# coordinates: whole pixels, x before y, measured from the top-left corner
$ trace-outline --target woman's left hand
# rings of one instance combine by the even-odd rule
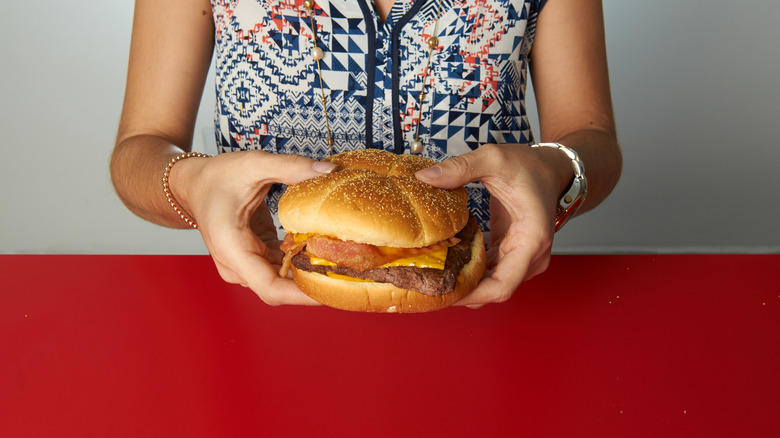
[[[456,188],[479,180],[490,193],[490,221],[491,229],[487,253],[487,273],[474,291],[457,304],[476,308],[488,303],[504,302],[509,299],[521,283],[545,271],[549,264],[554,232],[554,223],[557,201],[565,183],[573,174],[567,159],[557,151],[546,148],[531,148],[524,145],[501,145],[487,144],[469,153],[446,160],[436,165],[418,172],[416,176],[419,180],[439,188]]]

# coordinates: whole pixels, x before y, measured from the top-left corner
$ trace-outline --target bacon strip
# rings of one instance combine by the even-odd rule
[[[294,256],[304,249],[307,245],[307,240],[296,244],[294,241],[293,234],[288,233],[285,237],[280,247],[285,253],[279,273],[280,277],[287,277],[293,256]]]
[[[325,236],[312,236],[308,241],[307,254],[327,260],[341,266],[345,266],[361,271],[374,268],[384,264],[384,257],[376,246],[368,244],[358,243],[351,241],[343,241]]]
[[[348,241],[343,241],[325,236],[314,236],[308,239],[308,245],[306,250],[310,255],[324,259],[339,265],[360,271],[363,271],[376,268],[397,259],[419,256],[456,245],[461,239],[452,237],[423,248],[395,248],[388,250],[373,245]]]

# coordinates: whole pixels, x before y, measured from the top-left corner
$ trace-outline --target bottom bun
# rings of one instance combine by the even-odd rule
[[[472,242],[470,262],[463,267],[455,288],[452,292],[436,296],[431,296],[400,288],[388,283],[340,280],[317,273],[299,270],[293,266],[292,271],[294,281],[305,294],[322,304],[344,310],[363,312],[388,313],[418,313],[438,310],[450,306],[463,298],[476,288],[486,269],[486,256],[482,232],[478,230]]]

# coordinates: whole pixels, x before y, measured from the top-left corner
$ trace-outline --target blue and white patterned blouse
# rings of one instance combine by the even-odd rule
[[[397,0],[383,24],[370,0],[315,0],[314,30],[302,0],[211,0],[216,28],[216,97],[215,126],[219,152],[256,149],[279,153],[294,153],[320,159],[330,154],[317,65],[310,55],[314,35],[326,53],[321,63],[323,85],[327,100],[327,112],[336,152],[361,148],[381,148],[398,153],[409,153],[409,143],[415,138],[416,103],[429,53],[428,40],[436,26],[438,44],[430,64],[419,134],[425,146],[422,155],[437,161],[467,152],[486,143],[508,143],[529,144],[532,139],[524,104],[528,61],[537,16],[546,0]],[[488,199],[484,189],[470,188],[470,207],[484,228],[488,219]],[[278,190],[268,196],[273,212],[279,195]]]

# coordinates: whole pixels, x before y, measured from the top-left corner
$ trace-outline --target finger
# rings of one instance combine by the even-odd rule
[[[499,249],[498,245],[492,246],[487,249],[486,254],[486,268],[488,271],[487,275],[489,275],[497,264],[498,263]]]
[[[497,265],[485,276],[476,289],[457,304],[475,308],[487,303],[499,303],[507,301],[517,290],[522,283],[545,271],[549,267],[551,242],[549,246],[542,244],[537,248],[527,248],[520,245],[511,248],[506,252],[503,248],[499,247]]]
[[[278,182],[284,184],[294,184],[313,177],[332,172],[338,166],[332,163],[317,161],[300,155],[288,154],[276,154],[260,151],[251,151],[251,155],[254,159],[253,165],[259,176],[261,174],[265,183]]]
[[[450,189],[461,187],[469,183],[485,179],[496,173],[496,169],[501,169],[501,150],[497,146],[488,144],[468,153],[458,156],[452,157],[433,166],[416,172],[415,176],[419,180],[435,187]]]
[[[266,303],[270,305],[275,306],[286,304],[293,305],[306,305],[315,306],[320,304],[300,291],[292,279],[279,277],[277,270],[260,257],[256,256],[248,255],[237,269],[245,280],[245,284],[251,289]]]
[[[491,196],[489,202],[490,233],[489,246],[497,248],[506,235],[513,222],[513,216],[517,216],[517,214],[512,214],[508,211],[506,206],[499,200],[497,196]]]
[[[278,276],[278,267],[269,262],[263,255],[265,250],[260,241],[252,233],[248,233],[242,243],[237,243],[232,251],[213,251],[212,255],[222,278],[229,283],[239,284],[251,289],[266,303],[274,306],[283,304],[304,305],[314,305],[318,304],[300,291],[292,280]],[[228,241],[236,242],[235,238]]]
[[[265,302],[271,305],[291,304],[304,305],[313,305],[317,303],[300,291],[292,280],[280,278],[278,274],[278,266],[274,267],[268,259],[269,255],[268,249],[261,240],[254,235],[248,227],[241,230],[236,230],[218,235],[220,239],[212,240],[209,235],[204,233],[204,241],[209,249],[222,278],[227,282],[244,285],[250,288]]]
[[[276,249],[272,248],[268,248],[267,258],[268,262],[273,265],[280,266],[282,265],[283,260],[285,253],[277,247]]]
[[[550,262],[550,256],[548,253],[547,256],[535,260],[531,267],[527,270],[526,275],[523,281],[527,281],[536,276],[546,271],[549,266]]]
[[[213,260],[220,276],[225,282],[233,284],[239,284],[246,287],[243,279],[233,270],[223,263],[216,257],[212,257]]]
[[[489,276],[484,277],[473,291],[455,304],[475,308],[490,303],[502,303],[507,301],[514,293],[523,280],[525,273],[524,269],[508,269],[502,269],[501,263]]]
[[[250,227],[255,235],[257,235],[262,241],[267,242],[278,239],[278,233],[268,206],[267,202],[263,202],[261,201],[256,209],[253,213],[250,220]]]
[[[281,241],[279,239],[278,232],[266,202],[260,202],[259,206],[252,216],[250,222],[250,227],[252,231],[265,245],[267,249],[266,257],[271,264],[281,265],[284,256],[284,252],[280,250]]]
[[[200,227],[199,230],[202,236],[204,242],[214,262],[220,276],[225,282],[244,285],[244,279],[232,268],[231,259],[231,251],[243,251],[245,244],[242,238],[233,238],[234,234],[241,234],[239,233],[232,233],[221,235],[222,239],[213,240],[204,227]]]
[[[518,287],[527,277],[529,269],[535,269],[535,260],[541,252],[534,246],[528,246],[524,244],[526,236],[514,230],[513,235],[508,235],[501,240],[501,244],[488,249],[488,259],[495,260],[495,264],[478,285],[476,289],[457,304],[468,306],[489,303],[499,303],[507,301],[514,293]]]

